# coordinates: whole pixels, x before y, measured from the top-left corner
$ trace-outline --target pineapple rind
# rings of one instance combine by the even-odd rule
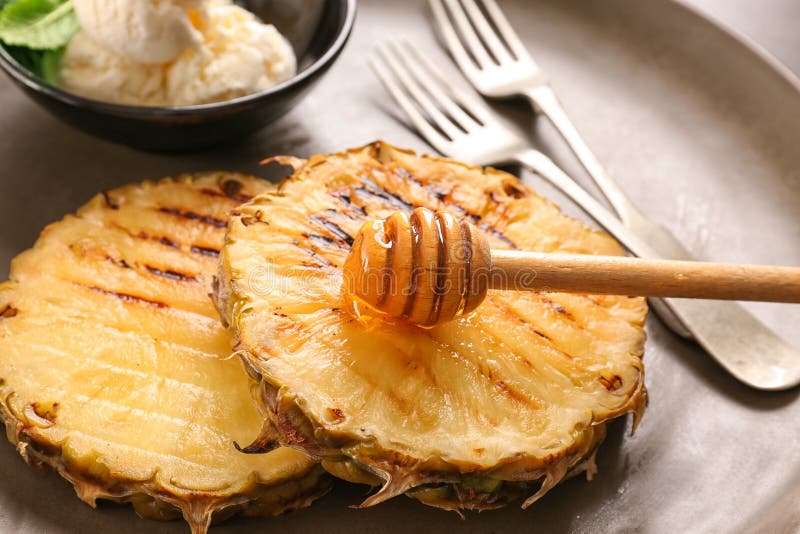
[[[343,153],[290,161],[296,172],[277,192],[260,196],[240,208],[233,217],[221,256],[217,304],[239,351],[257,382],[256,397],[278,431],[280,442],[321,458],[330,472],[345,479],[383,485],[364,505],[371,505],[404,492],[427,503],[449,509],[497,507],[522,494],[535,493],[523,503],[529,505],[563,479],[578,472],[593,474],[592,456],[605,435],[605,422],[633,411],[635,427],[647,402],[642,361],[646,302],[641,298],[555,294],[515,294],[492,292],[475,314],[425,332],[399,323],[391,329],[372,319],[354,320],[342,311],[339,273],[353,236],[367,217],[382,218],[395,210],[421,206],[450,209],[484,228],[493,247],[612,255],[624,253],[612,238],[559,213],[557,208],[505,173],[439,158],[419,157],[381,142]],[[475,489],[489,487],[498,479],[504,484],[487,493]]]
[[[245,515],[272,515],[307,505],[331,487],[323,468],[304,454],[283,447],[267,455],[243,455],[234,449],[233,440],[247,440],[258,433],[263,421],[249,396],[247,379],[236,359],[229,360],[230,342],[208,296],[216,264],[215,251],[221,248],[229,211],[256,194],[272,188],[266,181],[234,173],[209,173],[132,185],[98,195],[76,213],[47,227],[34,247],[13,260],[10,281],[0,284],[0,415],[5,422],[8,437],[29,465],[49,465],[73,484],[79,497],[93,507],[98,498],[131,503],[140,516],[167,521],[183,516],[195,532],[205,532],[210,522],[238,513]]]

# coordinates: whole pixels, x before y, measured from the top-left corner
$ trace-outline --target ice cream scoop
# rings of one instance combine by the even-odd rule
[[[800,267],[762,266],[662,260],[647,260],[629,257],[542,253],[513,250],[491,250],[486,235],[466,220],[459,220],[449,212],[417,208],[412,213],[396,212],[386,219],[367,222],[360,229],[344,265],[343,290],[353,312],[391,317],[426,327],[431,327],[474,310],[485,299],[488,289],[545,291],[666,297],[772,301],[800,303]]]

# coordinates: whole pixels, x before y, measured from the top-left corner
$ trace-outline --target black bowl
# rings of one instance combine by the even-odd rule
[[[356,0],[251,0],[236,2],[274,25],[292,43],[298,58],[298,72],[293,78],[262,92],[218,103],[175,107],[151,107],[118,105],[80,97],[48,84],[18,64],[4,47],[0,45],[0,66],[28,95],[50,112],[67,123],[92,135],[145,150],[165,152],[196,150],[231,141],[260,129],[289,111],[335,61],[350,36],[356,13]]]

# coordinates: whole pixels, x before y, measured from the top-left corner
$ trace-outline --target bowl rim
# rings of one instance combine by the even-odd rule
[[[86,108],[92,111],[119,116],[179,117],[240,107],[288,90],[312,77],[332,62],[339,54],[351,35],[357,11],[357,0],[340,0],[345,10],[344,19],[333,42],[324,53],[305,69],[287,80],[262,91],[223,101],[185,106],[144,106],[120,104],[83,97],[49,84],[33,75],[16,62],[4,45],[0,42],[0,67],[18,82],[38,93],[42,93],[73,107]]]

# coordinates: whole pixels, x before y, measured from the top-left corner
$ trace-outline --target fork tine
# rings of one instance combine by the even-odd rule
[[[495,31],[488,22],[483,13],[474,0],[462,0],[461,3],[464,9],[483,40],[494,56],[498,63],[514,61],[505,45],[498,37]]]
[[[416,102],[433,121],[451,140],[462,133],[454,123],[440,111],[421,87],[403,64],[402,60],[398,60],[399,53],[397,45],[391,41],[389,47],[384,43],[378,44],[377,48],[379,55],[383,57],[385,63],[393,73],[395,77]]]
[[[433,80],[431,74],[425,72],[425,67],[414,56],[413,45],[404,38],[401,44],[394,42],[393,46],[403,62],[417,80],[439,104],[457,124],[467,131],[480,125],[446,94],[442,89],[440,85]]]
[[[440,31],[441,35],[454,59],[466,76],[471,78],[477,76],[478,72],[474,63],[470,58],[465,48],[461,43],[455,30],[446,12],[446,10],[441,0],[429,0],[429,3]]]
[[[480,68],[484,69],[496,62],[489,54],[467,18],[458,0],[445,0],[445,3],[448,8],[465,43],[468,50],[472,55]]]
[[[474,98],[469,94],[451,82],[433,62],[422,54],[418,47],[411,43],[408,43],[408,47],[416,57],[419,63],[423,65],[439,82],[443,86],[447,89],[452,97],[460,107],[467,111],[472,116],[480,120],[484,125],[492,121],[492,114],[485,105]]]
[[[486,10],[503,39],[508,45],[518,60],[527,60],[534,63],[530,55],[513,28],[495,1],[496,0],[482,0],[484,6]]]
[[[378,57],[374,52],[369,58],[369,64],[373,71],[397,103],[403,110],[419,133],[435,148],[441,152],[445,153],[449,144],[448,140],[433,128],[416,108],[412,102],[403,92],[397,84],[393,81],[391,76]]]
[[[444,2],[440,14],[441,16],[439,20],[441,26],[447,25],[455,41],[464,50],[469,51],[463,55],[467,62],[471,64],[475,64],[477,69],[481,70],[490,66],[494,61],[489,55],[484,46],[479,39],[463,11],[456,0],[443,0]],[[454,26],[452,21],[456,22]]]

